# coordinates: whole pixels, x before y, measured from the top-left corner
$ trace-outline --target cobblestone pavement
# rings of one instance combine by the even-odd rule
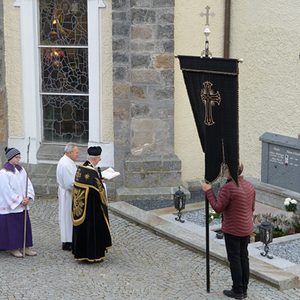
[[[230,271],[228,267],[212,260],[210,261],[211,281],[211,291],[209,295],[206,291],[206,262],[204,257],[153,233],[110,213],[110,220],[113,242],[113,247],[107,254],[103,263],[76,262],[70,253],[61,250],[60,233],[57,218],[58,199],[36,199],[30,210],[33,232],[34,245],[33,249],[39,254],[35,257],[15,258],[7,251],[0,251],[0,299],[105,299],[109,300],[120,299],[229,299],[221,294],[224,288],[230,289],[231,283]],[[280,291],[251,277],[249,288],[248,299],[260,300],[283,299],[295,300],[300,298],[300,289]]]

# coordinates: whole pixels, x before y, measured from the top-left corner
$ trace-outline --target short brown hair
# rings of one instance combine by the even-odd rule
[[[243,165],[240,161],[239,163],[238,170],[238,175],[241,175],[243,171]]]

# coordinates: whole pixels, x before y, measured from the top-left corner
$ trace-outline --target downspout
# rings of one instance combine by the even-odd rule
[[[224,34],[224,58],[229,58],[230,56],[230,22],[231,16],[230,12],[231,6],[231,0],[225,0],[225,15]]]

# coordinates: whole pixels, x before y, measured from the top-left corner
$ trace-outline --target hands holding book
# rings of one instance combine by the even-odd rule
[[[116,171],[112,168],[111,167],[103,171],[102,172],[102,176],[104,180],[109,180],[119,175],[120,175],[120,173]]]

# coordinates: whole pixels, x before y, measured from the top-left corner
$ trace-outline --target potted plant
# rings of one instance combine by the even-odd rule
[[[288,212],[285,214],[289,217],[293,216],[295,214],[297,210],[297,201],[294,199],[292,199],[288,197],[288,198],[285,199],[284,204],[286,212]]]

